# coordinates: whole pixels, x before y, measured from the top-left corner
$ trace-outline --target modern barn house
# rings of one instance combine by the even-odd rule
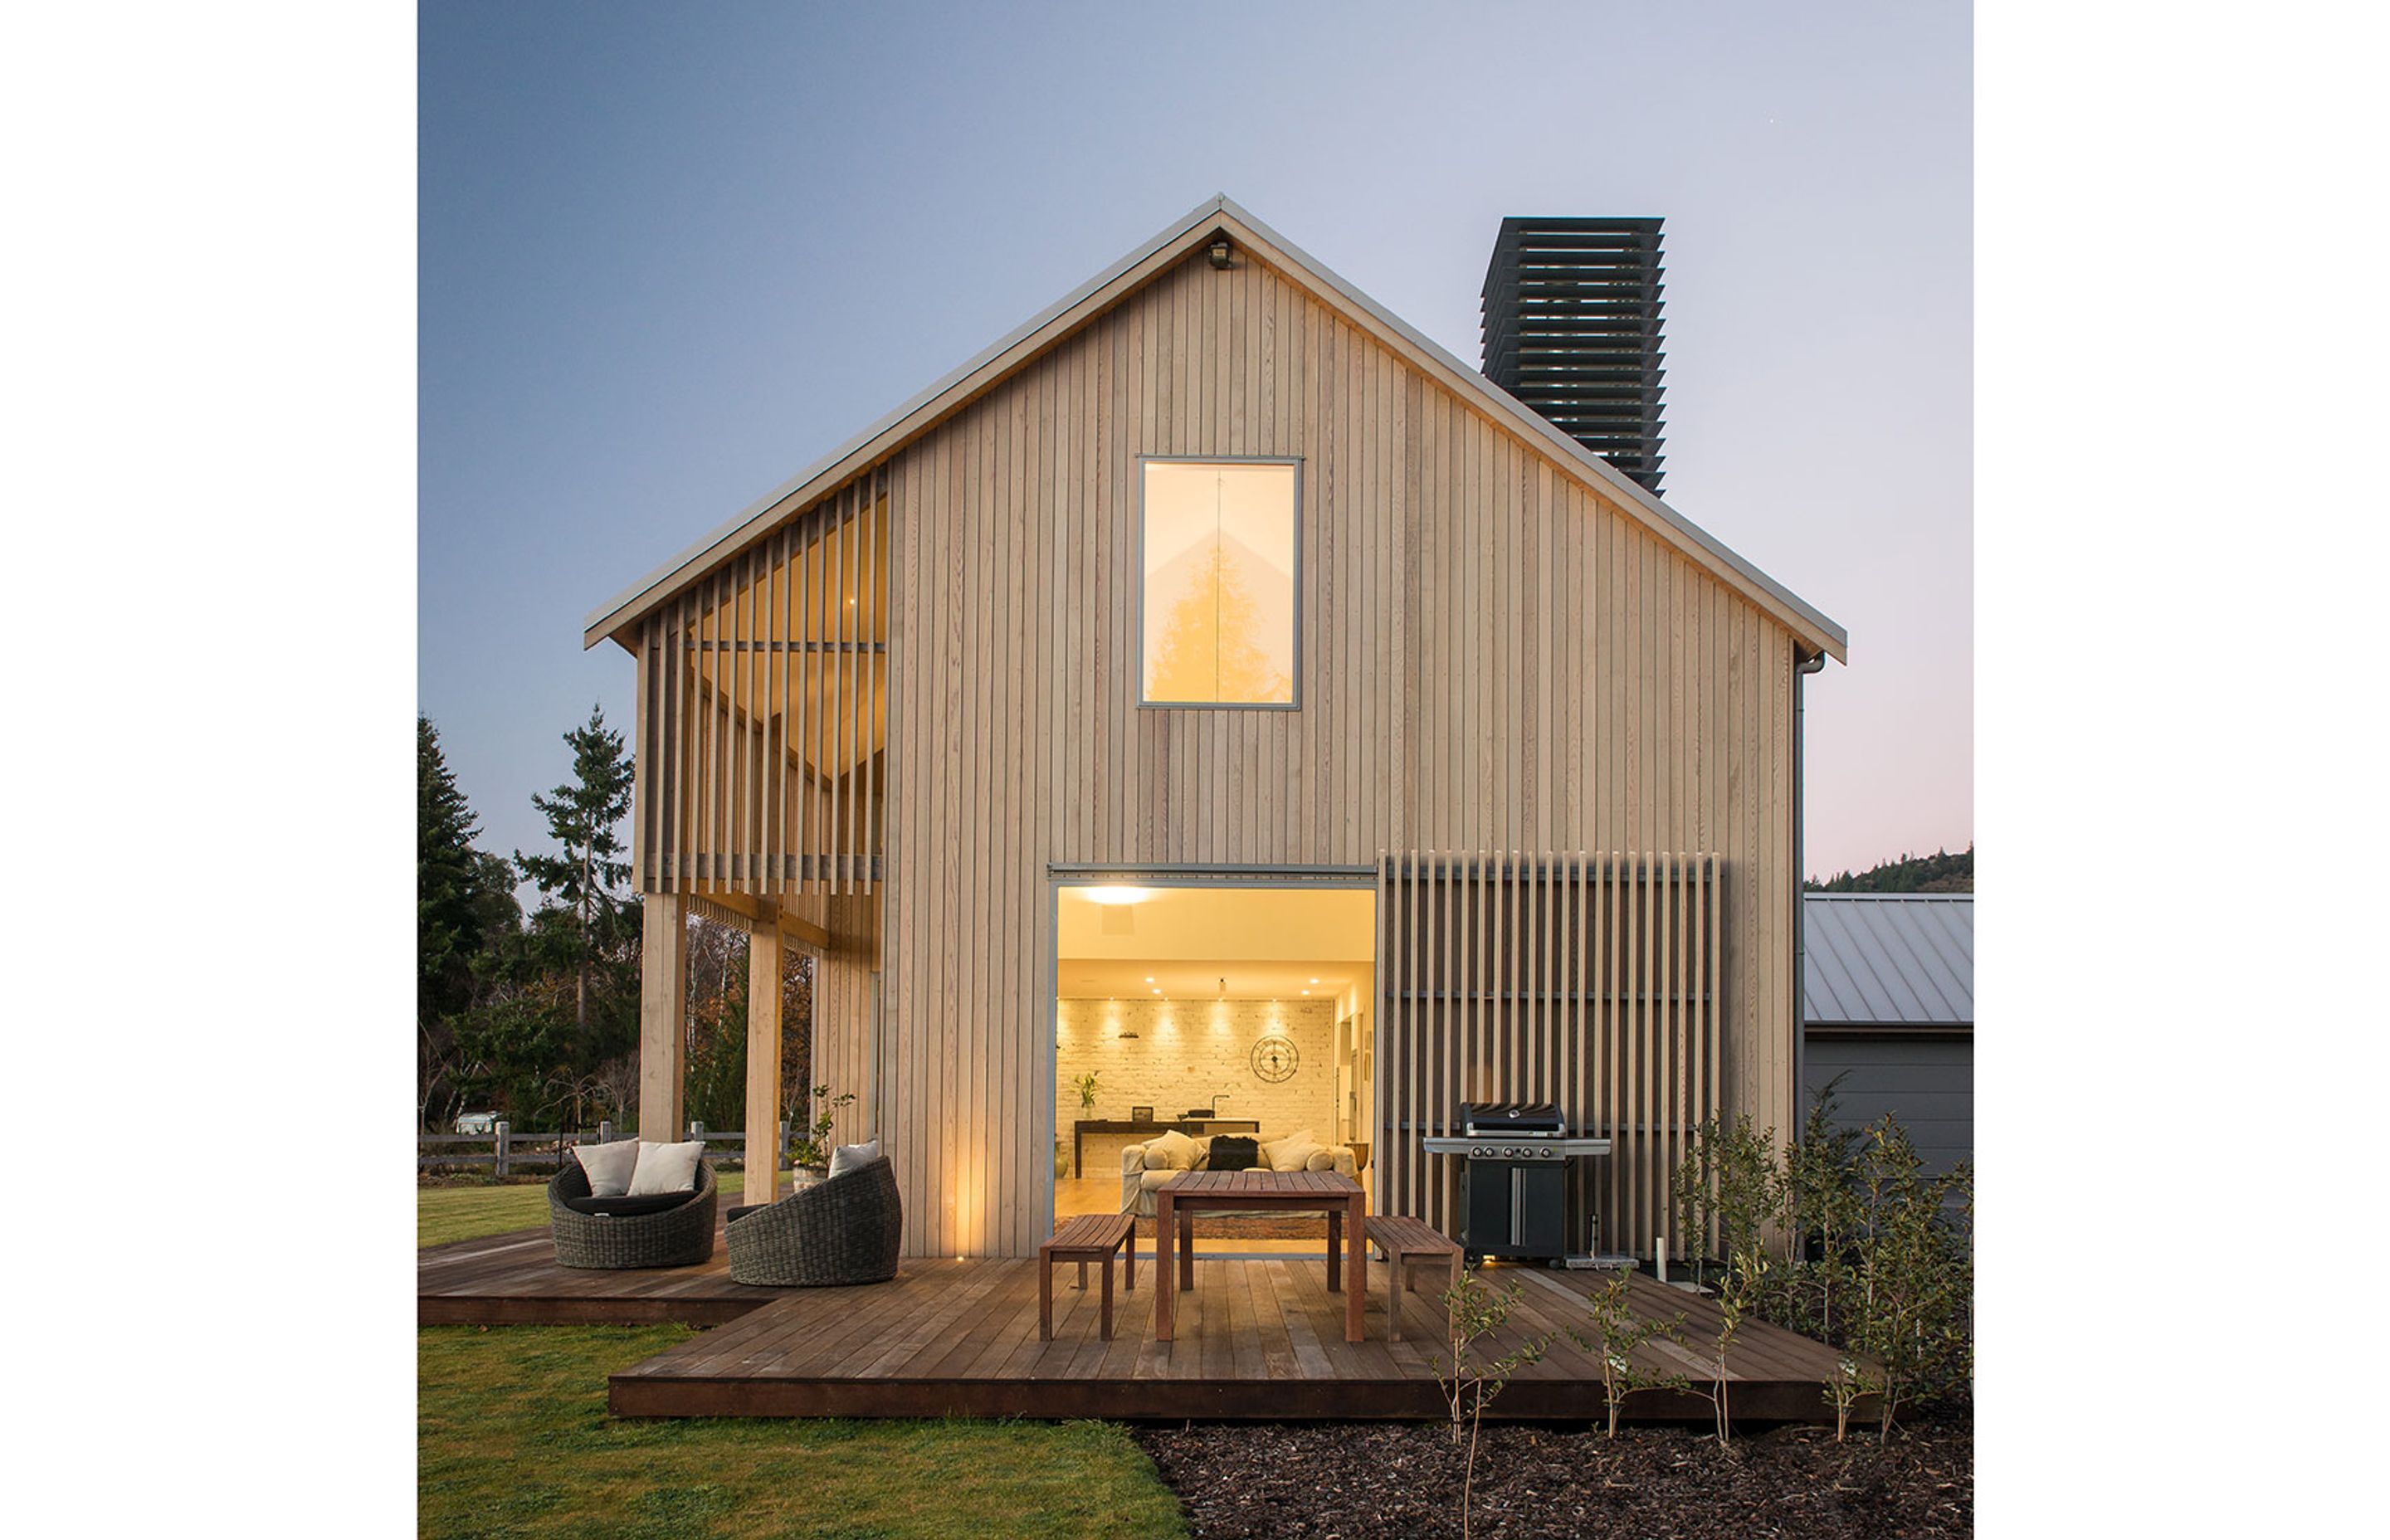
[[[585,641],[623,647],[638,670],[634,864],[646,911],[640,1129],[666,1140],[681,1127],[685,917],[692,911],[752,928],[757,1020],[777,1024],[781,947],[817,953],[814,1078],[859,1094],[841,1138],[883,1138],[902,1191],[908,1256],[1027,1256],[1070,1209],[1122,1202],[1122,1155],[1149,1125],[1248,1125],[1265,1140],[1307,1133],[1359,1171],[1372,1208],[1456,1228],[1458,1162],[1425,1151],[1470,1102],[1542,1101],[1611,1153],[1570,1163],[1567,1250],[1649,1252],[1673,1228],[1665,1186],[1695,1123],[1716,1112],[1793,1125],[1800,1029],[1799,729],[1803,674],[1845,650],[1843,631],[1520,399],[1454,359],[1225,198],[1204,203],[1066,299],[594,613]],[[1548,318],[1599,308],[1598,285],[1568,277],[1504,290]],[[777,1032],[752,1033],[752,1129],[777,1118]]]

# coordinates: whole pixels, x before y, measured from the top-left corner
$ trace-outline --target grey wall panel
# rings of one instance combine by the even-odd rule
[[[1828,1038],[1812,1033],[1806,1042],[1804,1110],[1830,1081],[1844,1076],[1836,1090],[1838,1124],[1860,1128],[1889,1112],[1905,1127],[1932,1174],[1947,1173],[1958,1161],[1972,1159],[1972,1046],[1971,1039]]]

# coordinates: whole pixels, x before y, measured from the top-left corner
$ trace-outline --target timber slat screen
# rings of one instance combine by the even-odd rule
[[[1408,1213],[1456,1235],[1458,1158],[1426,1155],[1421,1138],[1461,1133],[1455,1119],[1463,1101],[1551,1100],[1568,1119],[1572,1131],[1613,1140],[1611,1155],[1570,1162],[1568,1240],[1572,1251],[1585,1246],[1587,1208],[1600,1214],[1599,1250],[1650,1255],[1659,1234],[1684,1254],[1668,1187],[1696,1126],[1726,1104],[1725,1048],[1718,1003],[1723,867],[1715,853],[1465,853],[1406,852],[1381,860],[1377,1191],[1378,1212]]]
[[[1657,496],[1663,480],[1662,221],[1656,218],[1512,218],[1503,219],[1481,296],[1483,373]]]
[[[646,622],[639,655],[641,703],[634,860],[644,892],[727,891],[757,896],[869,893],[878,882],[885,799],[883,753],[888,687],[888,511],[884,473],[864,475],[752,545]]]

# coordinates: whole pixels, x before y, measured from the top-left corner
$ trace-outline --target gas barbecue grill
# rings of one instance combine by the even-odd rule
[[[1611,1153],[1610,1139],[1570,1136],[1562,1114],[1549,1102],[1462,1103],[1459,1111],[1460,1135],[1426,1137],[1421,1143],[1427,1153],[1463,1157],[1461,1183],[1462,1246],[1471,1264],[1484,1256],[1562,1261],[1567,1256],[1565,1186],[1566,1161]]]

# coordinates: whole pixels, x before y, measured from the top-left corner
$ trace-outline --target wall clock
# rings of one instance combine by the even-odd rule
[[[1278,1084],[1290,1080],[1299,1067],[1299,1054],[1295,1045],[1288,1037],[1272,1034],[1255,1042],[1251,1053],[1251,1067],[1256,1077],[1266,1083]]]

